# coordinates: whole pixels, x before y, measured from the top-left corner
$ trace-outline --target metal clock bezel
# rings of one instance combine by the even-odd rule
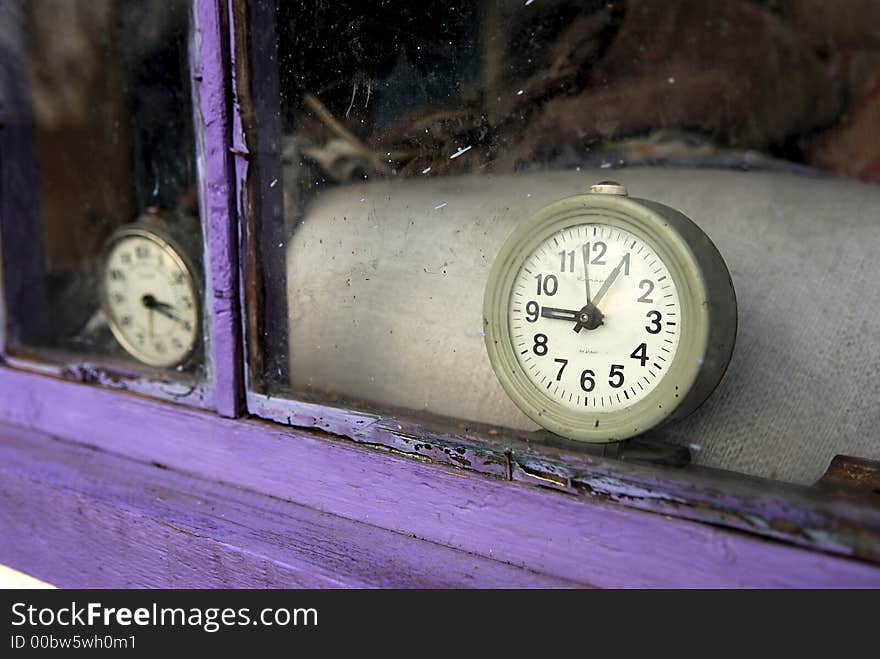
[[[539,211],[515,230],[502,247],[491,269],[484,298],[484,333],[490,362],[503,388],[517,406],[537,424],[563,437],[593,443],[609,443],[638,435],[668,420],[688,413],[702,402],[720,381],[731,355],[736,331],[736,302],[727,268],[711,241],[685,216],[654,203],[616,195],[593,193],[563,199]],[[550,236],[574,226],[599,223],[628,231],[655,251],[667,268],[679,295],[681,319],[681,332],[677,350],[669,369],[654,389],[643,398],[629,406],[608,411],[589,409],[575,411],[554,400],[529,380],[518,363],[510,333],[508,310],[516,277],[524,261]],[[713,322],[730,320],[718,317],[718,306],[733,310],[732,337],[729,328],[713,328]],[[698,256],[692,248],[694,237],[683,235],[682,228],[689,234],[699,233],[708,245],[697,245],[698,250],[708,252]],[[707,281],[706,267],[716,271]]]
[[[146,222],[118,229],[106,243],[102,257],[102,275],[100,279],[100,293],[101,305],[113,336],[127,353],[145,365],[157,368],[168,368],[186,364],[195,352],[202,334],[202,294],[196,269],[177,242],[160,229],[145,226]],[[109,257],[114,247],[121,241],[131,237],[139,237],[149,240],[159,246],[190,278],[194,300],[196,324],[193,341],[183,356],[172,361],[153,359],[128,340],[113,314],[109,303],[106,282],[106,268]]]

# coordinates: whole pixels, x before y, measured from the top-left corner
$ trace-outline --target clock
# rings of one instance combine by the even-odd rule
[[[113,336],[127,353],[144,364],[155,367],[170,367],[183,365],[193,356],[201,334],[201,288],[197,249],[184,247],[197,242],[198,224],[178,215],[168,218],[155,214],[148,214],[113,233],[106,246],[101,275],[101,303]]]
[[[564,199],[545,207],[514,231],[499,252],[491,270],[484,297],[485,342],[492,368],[509,397],[533,421],[554,433],[574,440],[601,443],[623,440],[685,416],[702,404],[720,382],[732,355],[737,329],[737,305],[732,281],[725,262],[709,238],[693,221],[674,209],[650,200],[629,198],[622,184],[603,182],[592,187],[590,193]]]

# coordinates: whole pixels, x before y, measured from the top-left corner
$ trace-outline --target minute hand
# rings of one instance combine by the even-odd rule
[[[606,293],[619,275],[622,267],[626,260],[625,256],[621,261],[611,272],[606,280],[593,298],[592,302],[593,306],[598,306]]]
[[[586,298],[586,304],[591,305],[590,283],[589,278],[589,248],[588,250],[589,243],[587,243],[582,246],[582,255],[583,259],[584,275]]]
[[[170,319],[178,323],[183,324],[186,322],[173,312],[174,307],[165,303],[160,302],[155,305],[154,309],[158,312],[164,315]]]

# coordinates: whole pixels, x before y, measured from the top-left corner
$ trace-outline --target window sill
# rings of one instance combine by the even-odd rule
[[[415,563],[430,566],[425,580],[447,572],[438,552],[489,560],[498,580],[481,575],[471,585],[523,584],[507,568],[574,586],[880,586],[880,567],[872,556],[880,531],[880,511],[839,498],[826,499],[806,489],[732,477],[719,481],[719,473],[650,469],[598,457],[580,467],[579,477],[587,486],[565,493],[374,449],[319,432],[287,428],[254,419],[229,420],[204,412],[85,385],[2,369],[2,418],[5,529],[0,561],[63,586],[54,570],[69,560],[78,564],[85,584],[98,573],[105,552],[124,557],[127,571],[106,578],[116,585],[158,585],[154,572],[185,585],[297,585],[294,573],[261,583],[274,556],[269,545],[250,544],[274,534],[285,564],[305,560],[302,574],[319,575],[326,585],[359,585],[330,560],[306,559],[298,544],[308,519],[321,528],[313,551],[320,554],[342,538],[369,532],[383,539],[359,544],[357,550],[397,564],[404,556],[422,556],[393,579],[360,585],[402,585],[417,583]],[[241,570],[234,575],[195,557],[222,546],[241,553]],[[237,506],[239,519],[252,525],[247,533],[219,522],[226,501]],[[426,543],[412,553],[387,539],[404,536]],[[126,532],[127,525],[150,524],[153,530],[143,535]],[[107,547],[94,556],[77,548],[82,543]],[[172,494],[159,507],[155,487],[167,487]],[[727,527],[747,524],[754,529],[751,534]],[[145,543],[162,528],[161,543]],[[162,558],[175,547],[176,564]],[[854,560],[827,552],[847,553],[868,560]],[[76,525],[66,521],[69,516],[90,520]],[[84,529],[100,542],[87,543]],[[757,533],[778,537],[786,542],[759,537]],[[216,519],[204,511],[221,510]]]

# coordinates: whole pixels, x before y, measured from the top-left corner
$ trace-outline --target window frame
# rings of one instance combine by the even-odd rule
[[[831,522],[836,514],[825,508],[813,488],[777,482],[718,469],[692,466],[672,471],[649,464],[651,455],[615,456],[623,460],[605,461],[615,455],[615,446],[589,446],[560,443],[546,433],[520,433],[468,423],[466,429],[450,427],[455,420],[416,421],[405,412],[372,412],[272,395],[255,390],[253,379],[260,366],[263,298],[270,297],[274,303],[285,303],[283,268],[274,267],[273,277],[259,277],[262,248],[287,240],[283,233],[262,234],[263,221],[275,232],[284,222],[260,216],[262,202],[280,191],[267,182],[283,177],[278,169],[280,137],[275,110],[264,102],[278,97],[278,78],[253,56],[257,49],[249,40],[253,34],[258,47],[268,48],[271,63],[275,36],[272,11],[263,0],[230,0],[237,124],[236,181],[244,253],[252,256],[241,264],[242,295],[241,306],[245,320],[245,395],[248,414],[290,426],[316,429],[371,446],[512,481],[526,482],[568,493],[582,492],[635,507],[725,526],[827,551],[861,552],[857,517]],[[268,294],[261,291],[253,282],[263,281],[274,288]],[[253,81],[259,81],[260,94],[252,94]],[[827,512],[830,516],[814,528],[814,523]],[[277,209],[281,204],[271,199],[266,205]],[[862,502],[870,508],[870,494]],[[868,552],[880,556],[876,547]],[[823,496],[836,497],[826,491]]]
[[[834,585],[836,577],[857,573],[868,582],[880,585],[880,509],[868,493],[853,487],[802,487],[695,466],[679,469],[644,463],[640,455],[613,456],[614,447],[591,448],[487,428],[469,431],[414,422],[403,415],[388,415],[270,397],[247,388],[248,353],[260,348],[254,337],[254,267],[258,267],[256,231],[259,178],[281,165],[270,149],[248,149],[254,121],[267,109],[255,105],[246,89],[253,79],[246,48],[252,4],[249,0],[192,0],[191,68],[201,220],[204,233],[209,374],[204,409],[190,409],[146,379],[135,379],[116,390],[87,376],[75,381],[61,370],[5,356],[0,371],[0,424],[49,434],[140,462],[227,484],[460,550],[587,583],[591,573],[613,575],[596,585],[658,585],[665,583],[659,573],[648,575],[613,558],[616,550],[636,561],[639,552],[683,559],[675,574],[678,584],[705,585],[706,570],[689,575],[687,561],[705,552],[712,570],[743,583],[743,570],[723,571],[725,546],[743,548],[742,565],[757,571],[751,585],[787,583]],[[761,559],[781,550],[792,559],[782,574],[760,573]],[[585,536],[598,548],[593,555],[567,555],[566,546],[585,547]],[[4,194],[0,206],[4,228],[13,222]],[[414,503],[397,512],[394,502],[406,498]],[[8,180],[0,153],[0,184]],[[822,564],[824,572],[818,577],[807,572]],[[272,38],[271,31],[261,29],[261,39]]]
[[[241,411],[238,306],[236,226],[230,179],[231,155],[227,149],[230,131],[228,89],[229,62],[224,17],[219,4],[208,2],[189,2],[190,22],[188,44],[197,186],[199,190],[199,221],[202,233],[205,287],[202,315],[204,323],[205,357],[204,378],[193,382],[107,362],[98,357],[57,354],[50,355],[39,347],[10,347],[6,323],[10,316],[20,319],[46,318],[48,311],[6,313],[6,305],[24,298],[23,291],[43,281],[43,239],[27,229],[38,221],[37,176],[33,152],[33,133],[25,62],[11,57],[0,82],[6,97],[13,100],[5,110],[16,115],[16,122],[0,116],[0,153],[15,153],[15,158],[0,157],[0,191],[12,188],[12,193],[0,194],[0,227],[4,253],[15,253],[15,260],[0,256],[2,267],[0,285],[0,361],[12,367],[149,396],[160,400],[214,410],[225,416],[235,416]],[[9,32],[20,38],[20,48],[25,49],[23,24],[26,0],[13,0],[4,4],[8,22],[18,27]],[[45,301],[45,296],[28,294],[27,303]],[[27,327],[27,334],[34,335],[39,329]],[[7,163],[15,159],[14,169]]]

